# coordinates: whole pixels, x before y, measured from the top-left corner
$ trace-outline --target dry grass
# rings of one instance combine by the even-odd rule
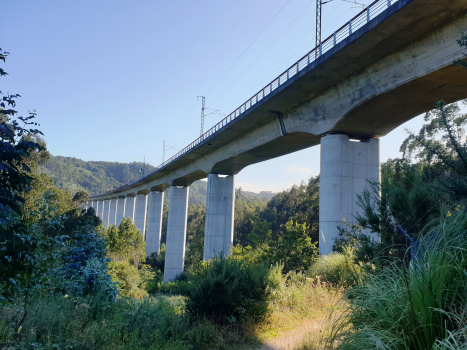
[[[290,275],[286,284],[274,292],[274,297],[269,306],[272,312],[267,319],[256,328],[255,336],[269,347],[263,349],[318,349],[323,334],[323,330],[328,324],[327,320],[331,314],[335,313],[336,308],[340,308],[343,291],[332,287],[328,284],[317,279],[305,278],[300,274]]]

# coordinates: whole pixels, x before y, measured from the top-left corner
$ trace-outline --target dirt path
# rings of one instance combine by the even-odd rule
[[[314,341],[318,342],[320,338],[320,331],[322,328],[325,318],[323,317],[319,319],[306,319],[297,327],[281,334],[274,338],[264,342],[265,343],[254,348],[256,350],[292,350],[297,349],[306,342]]]

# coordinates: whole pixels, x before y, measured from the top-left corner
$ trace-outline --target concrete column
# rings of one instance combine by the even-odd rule
[[[234,220],[235,194],[235,176],[220,177],[216,174],[208,174],[206,211],[204,245],[204,250],[203,259],[206,261],[211,259],[214,255],[218,258],[223,251],[224,256],[228,256],[230,248],[233,244]]]
[[[104,220],[104,208],[105,200],[101,200],[100,202],[99,200],[99,216],[101,220]]]
[[[160,253],[160,243],[162,226],[163,208],[164,196],[164,192],[154,191],[149,192],[148,205],[148,218],[146,238],[146,257],[150,256],[153,252]]]
[[[99,207],[99,202],[98,200],[93,202],[94,204],[94,206],[93,206],[95,210],[96,214],[96,216],[100,218]]]
[[[176,186],[171,186],[170,189],[169,210],[168,217],[167,238],[164,273],[164,283],[174,280],[176,277],[184,271],[184,264],[186,237],[188,203],[189,187],[184,187],[180,188]]]
[[[122,220],[125,216],[125,204],[126,198],[120,198],[120,196],[117,200],[116,219],[116,226],[118,227]]]
[[[125,210],[124,217],[129,218],[134,222],[135,201],[135,197],[131,196],[127,196],[126,199]]]
[[[135,209],[134,218],[134,222],[136,226],[141,232],[144,238],[145,236],[146,219],[147,209],[147,195],[143,194],[144,195],[137,195],[136,198]]]
[[[351,224],[356,223],[355,216],[360,210],[357,204],[357,194],[361,194],[368,185],[368,180],[380,182],[380,168],[379,164],[380,156],[379,139],[371,139],[361,142],[350,141],[348,136],[336,134],[321,137],[321,162],[319,208],[319,254],[326,254],[331,253],[334,240],[339,234],[337,227],[344,227],[342,219]]]
[[[110,200],[104,200],[103,205],[103,216],[102,220],[104,221],[104,227],[108,227],[109,218],[109,214]]]
[[[116,213],[117,203],[117,199],[112,199],[110,200],[109,209],[109,219],[107,223],[106,228],[107,228],[112,225],[116,225]]]

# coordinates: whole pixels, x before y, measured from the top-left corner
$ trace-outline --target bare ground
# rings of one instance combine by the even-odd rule
[[[304,343],[318,343],[321,337],[321,330],[324,326],[325,318],[324,316],[320,318],[309,318],[304,320],[298,327],[282,333],[275,337],[266,341],[261,345],[251,348],[257,350],[293,350],[300,349]],[[317,346],[316,349],[320,349]]]

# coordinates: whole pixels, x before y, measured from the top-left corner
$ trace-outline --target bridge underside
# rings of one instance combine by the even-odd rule
[[[437,101],[443,101],[451,103],[467,98],[467,69],[456,65],[451,65],[424,76],[403,85],[374,97],[354,109],[338,122],[332,130],[332,133],[341,134],[346,134],[354,138],[382,137],[412,118],[432,109]]]
[[[175,160],[139,181],[105,194],[94,196],[91,205],[102,209],[100,215],[115,224],[125,216],[134,217],[134,208],[144,208],[149,196],[147,232],[155,235],[147,247],[158,253],[162,218],[163,192],[170,188],[170,200],[165,280],[172,279],[183,270],[186,236],[187,209],[189,185],[195,181],[208,177],[205,239],[205,258],[217,255],[232,244],[234,203],[234,176],[222,177],[217,175],[235,175],[247,166],[321,144],[320,211],[320,252],[329,253],[342,218],[353,224],[357,212],[356,195],[365,189],[369,180],[379,181],[379,138],[410,119],[433,108],[437,101],[453,102],[467,98],[467,70],[454,64],[456,60],[466,58],[456,41],[467,27],[467,0],[400,0],[301,70],[292,77],[246,109],[224,128],[208,137]],[[142,231],[146,214],[137,213]],[[112,198],[108,206],[101,202]]]

